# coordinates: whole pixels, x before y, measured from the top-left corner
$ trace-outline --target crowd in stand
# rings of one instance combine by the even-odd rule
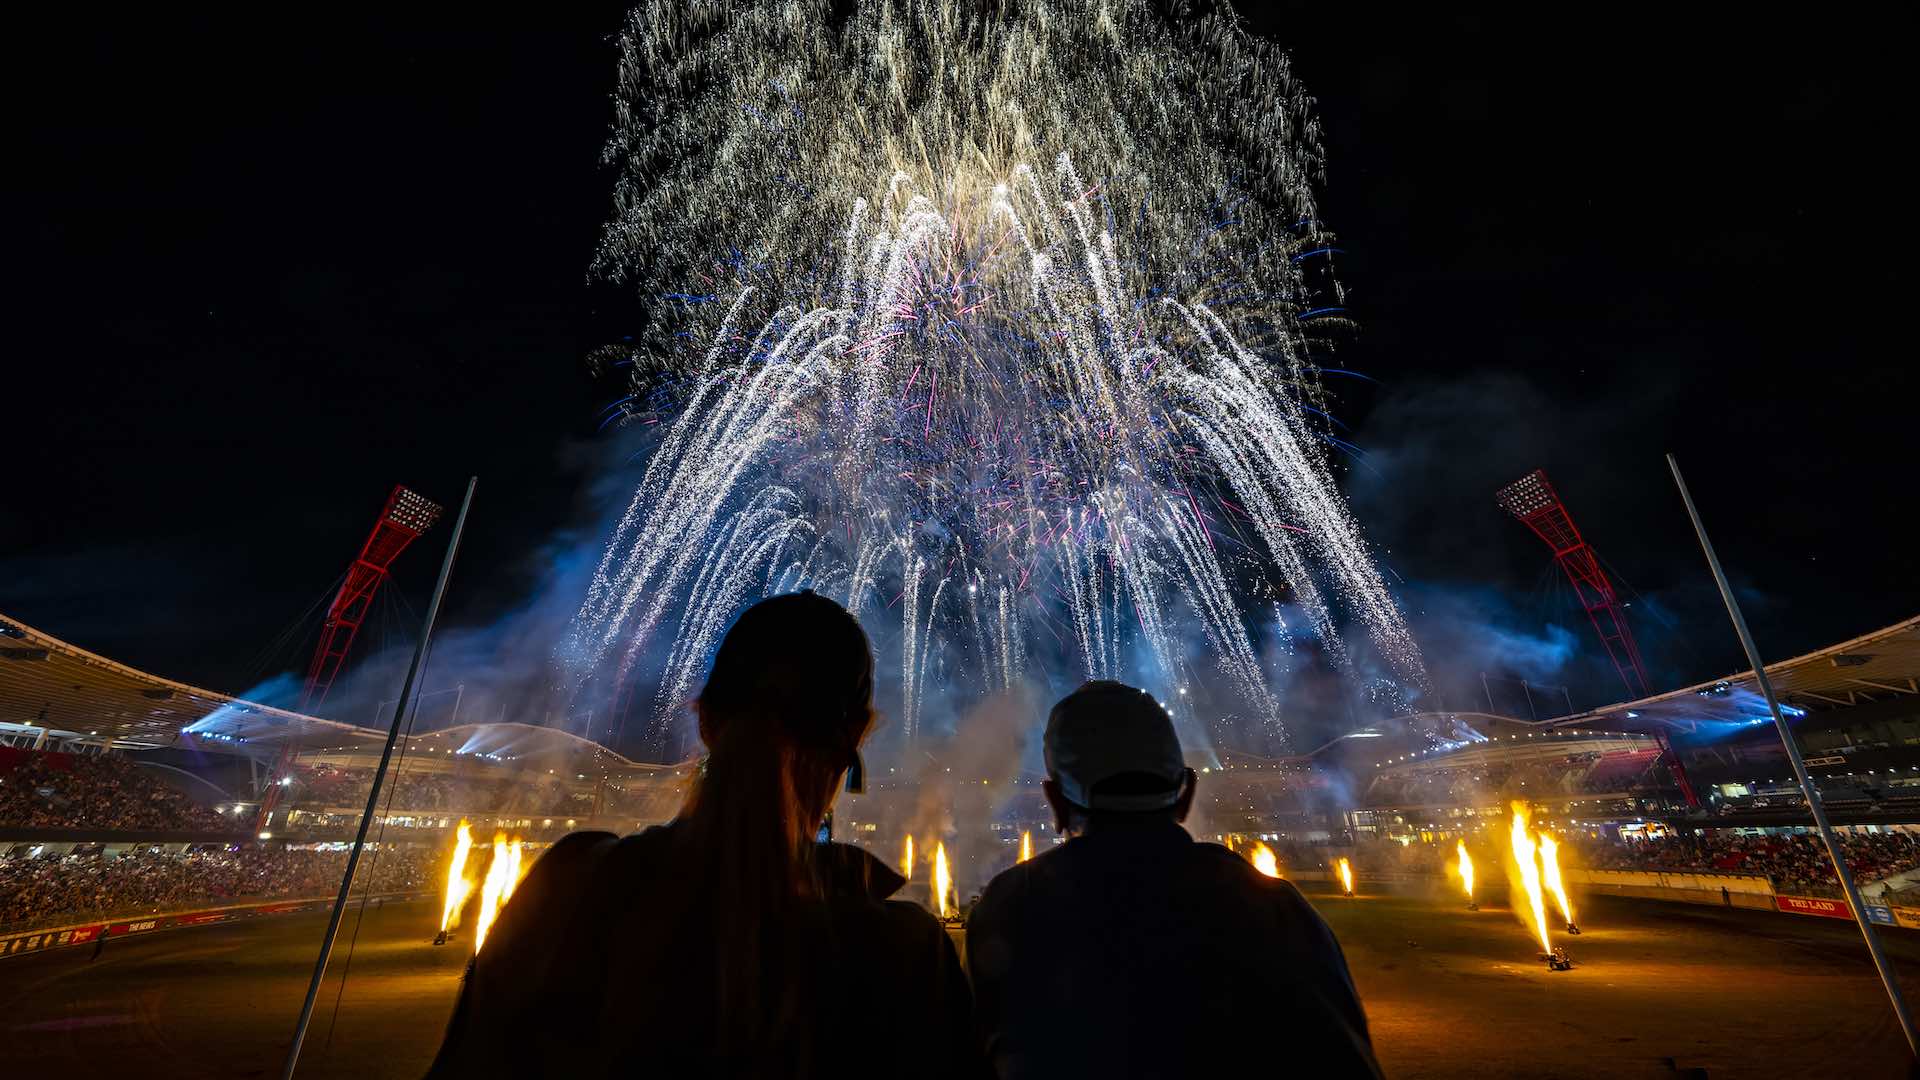
[[[15,751],[0,763],[0,824],[20,827],[119,830],[167,830],[234,831],[235,824],[207,807],[200,806],[159,776],[119,755],[87,755],[42,751]]]
[[[261,899],[327,896],[337,890],[346,859],[345,850],[308,850],[249,844],[220,846],[186,853],[145,851],[123,853],[110,858],[99,852],[0,858],[0,931],[96,918],[176,911]],[[424,847],[415,849],[386,848],[366,853],[357,874],[356,888],[370,883],[376,892],[402,892],[432,889],[437,884],[436,853]]]
[[[1588,752],[1511,763],[1498,761],[1376,775],[1367,787],[1365,804],[1371,806],[1473,805],[1505,797],[1636,793],[1652,795],[1671,787],[1671,779],[1653,751],[1633,751],[1609,753]]]
[[[596,794],[593,784],[569,783],[546,776],[533,781],[519,774],[489,777],[403,769],[391,778],[391,802],[384,794],[381,801],[395,811],[444,811],[462,813],[518,813],[556,817],[586,818],[594,815]],[[371,779],[371,770],[324,765],[294,767],[287,806],[313,809],[344,807],[357,808],[365,798]],[[631,794],[613,782],[598,790],[601,814],[626,815],[649,804],[659,785],[639,787]]]
[[[1777,890],[1820,888],[1839,885],[1823,844],[1813,835],[1756,836],[1715,831],[1615,843],[1590,843],[1582,846],[1583,865],[1596,869],[1653,870],[1759,874],[1771,878]],[[1861,884],[1877,881],[1920,866],[1920,841],[1905,833],[1845,833],[1840,838],[1850,871]]]
[[[0,748],[0,826],[94,830],[226,833],[245,832],[252,818],[223,816],[212,807],[199,805],[160,775],[120,754],[92,755]],[[596,814],[655,819],[670,813],[680,794],[678,786],[643,782],[627,790],[620,784],[569,783],[556,777],[533,778],[517,772],[496,777],[402,769],[390,778],[391,797],[381,801],[395,811],[520,814],[559,818],[590,818]],[[290,771],[281,806],[288,809],[350,808],[357,814],[371,782],[371,769],[297,765]]]
[[[1737,835],[1728,830],[1671,835],[1654,839],[1599,840],[1585,833],[1556,834],[1571,849],[1561,864],[1572,868],[1759,875],[1769,877],[1778,891],[1821,891],[1839,886],[1821,842],[1812,835]],[[1365,840],[1352,847],[1350,857],[1362,873],[1400,873],[1435,876],[1455,873],[1457,857],[1454,841],[1401,843],[1389,840]],[[1907,834],[1848,833],[1840,835],[1851,872],[1862,885],[1920,867],[1920,838]],[[1307,845],[1275,846],[1284,865],[1318,869],[1327,862],[1330,850]],[[1504,865],[1508,857],[1505,832],[1467,843],[1476,862]]]

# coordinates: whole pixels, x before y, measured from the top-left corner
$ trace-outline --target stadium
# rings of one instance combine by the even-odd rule
[[[1759,1075],[1796,1060],[1817,1071],[1819,1053],[1763,1018],[1782,1008],[1896,1069],[1905,1053],[1849,925],[1847,907],[1815,843],[1749,672],[1578,714],[1536,721],[1483,713],[1448,715],[1480,737],[1440,747],[1418,736],[1442,717],[1361,731],[1285,760],[1226,753],[1206,770],[1194,830],[1252,858],[1260,848],[1314,896],[1346,946],[1384,1064],[1395,1075],[1457,1075],[1470,1059],[1518,1072],[1572,1040],[1619,1049],[1555,1067],[1555,1075]],[[236,1077],[272,1065],[360,815],[385,733],[269,707],[141,672],[0,615],[0,949],[17,1052],[34,1073],[117,1059],[147,1075],[208,1075],[206,1061],[183,1049],[202,1036],[229,1043]],[[304,1068],[318,1075],[410,1075],[424,1068],[453,997],[466,948],[433,946],[456,831],[512,837],[532,851],[577,828],[629,832],[671,817],[688,767],[634,762],[579,736],[513,722],[459,725],[401,740],[349,910],[354,957],[329,987],[331,1005]],[[1864,891],[1896,957],[1920,959],[1920,748],[1920,617],[1769,666]],[[943,777],[955,901],[1052,834],[1035,776]],[[1565,875],[1584,933],[1567,939],[1574,969],[1550,974],[1509,909],[1502,837],[1516,801],[1565,846]],[[924,783],[882,781],[850,810],[842,835],[892,857]],[[1481,870],[1474,911],[1465,904],[1455,854],[1463,847]],[[1535,1022],[1489,1028],[1485,1016],[1507,1011]],[[1355,868],[1351,894],[1336,879],[1341,859]],[[939,903],[923,882],[908,895]]]
[[[1913,372],[1883,345],[1906,329],[1884,242],[1901,64],[1864,62],[1862,20],[1582,19],[1572,35],[1468,10],[1137,0],[631,0],[484,17],[84,14],[33,26],[21,264],[0,580],[0,1076],[386,1080],[513,1075],[1154,1076],[1633,1077],[1920,1076],[1920,569],[1904,546]],[[1593,550],[1544,468],[1613,527]]]

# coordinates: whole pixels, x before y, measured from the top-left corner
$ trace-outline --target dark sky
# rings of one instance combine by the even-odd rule
[[[346,565],[393,482],[451,501],[470,472],[483,479],[448,620],[478,624],[524,602],[554,534],[585,520],[584,488],[604,453],[594,415],[608,395],[581,362],[587,351],[633,330],[641,304],[585,275],[612,179],[596,160],[609,119],[617,9],[551,5],[512,18],[401,22],[329,11],[311,21],[112,21],[89,10],[21,35],[31,92],[14,139],[10,344],[1,394],[10,451],[0,497],[0,611],[121,660],[211,687],[241,691],[271,669],[301,665],[302,617]],[[1605,24],[1553,25],[1430,11],[1409,21],[1349,4],[1261,14],[1320,103],[1330,161],[1324,203],[1361,333],[1337,359],[1379,381],[1340,380],[1337,411],[1368,456],[1346,478],[1439,668],[1485,665],[1478,630],[1538,643],[1569,627],[1578,652],[1562,675],[1580,706],[1620,697],[1537,541],[1492,505],[1494,487],[1544,466],[1628,590],[1659,686],[1731,671],[1738,656],[1660,455],[1679,453],[1765,650],[1783,658],[1920,610],[1920,564],[1900,530],[1912,503],[1912,349],[1896,346],[1898,272],[1905,97],[1867,27],[1726,24],[1611,11]],[[397,595],[423,606],[439,542],[401,560]]]

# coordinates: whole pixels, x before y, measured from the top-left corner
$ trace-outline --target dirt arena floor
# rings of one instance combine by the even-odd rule
[[[1376,1046],[1388,1076],[1404,1079],[1449,1077],[1906,1077],[1906,1051],[1853,925],[1833,920],[1599,897],[1586,899],[1582,936],[1564,939],[1577,965],[1569,972],[1548,972],[1500,896],[1471,913],[1451,894],[1364,888],[1354,900],[1315,891],[1313,898],[1341,938],[1369,1014]],[[320,915],[299,915],[111,942],[97,960],[89,947],[0,961],[0,1074],[7,1077],[250,1078],[277,1076],[324,922]],[[418,902],[368,912],[340,993],[350,918],[299,1069],[301,1077],[382,1080],[418,1077],[431,1059],[457,986],[465,950],[430,946],[436,909]],[[1884,935],[1904,973],[1909,998],[1920,1000],[1920,932],[1889,930]]]
[[[1715,1080],[1792,1077],[1906,1077],[1909,1053],[1855,925],[1842,920],[1598,896],[1575,899],[1582,936],[1553,936],[1576,963],[1571,971],[1549,972],[1501,892],[1470,913],[1455,892],[1413,888],[1393,893],[1363,886],[1354,900],[1314,893],[1313,900],[1339,936],[1366,1008],[1378,1056],[1387,1075],[1402,1080],[1462,1077],[1706,1077]],[[1882,929],[1908,1001],[1920,1000],[1920,932]]]

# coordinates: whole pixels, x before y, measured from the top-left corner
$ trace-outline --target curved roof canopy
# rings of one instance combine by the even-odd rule
[[[1920,615],[1894,625],[1793,658],[1766,665],[1766,673],[1787,713],[1797,716],[1903,698],[1920,706]],[[1553,727],[1609,727],[1644,731],[1659,726],[1689,734],[1705,725],[1749,725],[1772,722],[1755,673],[1749,670],[1706,682],[1545,722]]]
[[[40,739],[133,750],[181,747],[260,757],[273,757],[289,744],[306,758],[371,765],[383,748],[386,731],[320,718],[246,700],[140,671],[73,645],[0,614],[0,733],[16,743]],[[520,723],[466,724],[411,737],[400,748],[418,764],[431,760],[506,762],[598,775],[672,773],[673,767],[634,762],[596,743],[564,731]]]
[[[1766,672],[1790,717],[1903,699],[1920,708],[1920,615],[1876,631],[1800,656],[1766,665]],[[1675,733],[1766,723],[1771,719],[1755,673],[1749,670],[1651,696],[1546,720],[1531,721],[1481,714],[1425,713],[1407,717],[1412,725],[1445,731],[1445,722],[1456,717],[1478,728],[1488,723],[1520,728],[1578,728],[1649,733],[1659,727]]]

